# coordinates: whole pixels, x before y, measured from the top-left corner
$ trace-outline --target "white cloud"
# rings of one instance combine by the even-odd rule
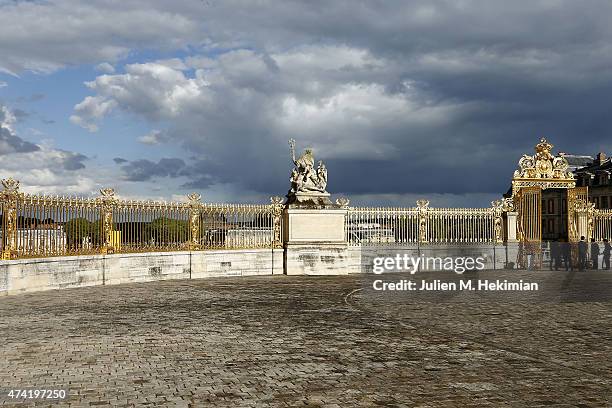
[[[151,132],[138,138],[138,141],[142,143],[142,144],[151,145],[156,145],[161,144],[164,140],[164,135],[162,131],[158,130],[152,130]]]
[[[15,116],[10,110],[7,106],[1,105],[0,106],[0,128],[5,128],[13,132],[13,125],[16,121],[16,117]]]
[[[107,62],[106,62],[98,64],[95,68],[97,70],[96,71],[104,73],[111,74],[115,72],[115,70],[114,66]]]
[[[142,115],[150,120],[172,119],[180,115],[185,107],[194,101],[199,100],[206,85],[205,81],[198,76],[191,78],[186,77],[182,70],[183,66],[177,61],[170,62],[164,61],[139,64],[130,64],[125,67],[126,74],[110,75],[103,75],[86,84],[90,88],[98,94],[94,97],[88,96],[80,103],[75,106],[75,113],[71,118],[72,122],[91,131],[97,131],[96,122],[108,114],[117,106],[130,112]]]
[[[0,81],[0,88],[2,88],[8,86],[8,84],[4,81]]]
[[[70,120],[75,124],[87,129],[91,132],[98,132],[98,127],[95,122],[101,119],[115,108],[117,102],[113,100],[109,100],[103,97],[94,97],[88,96],[81,102],[74,107],[75,111],[74,115],[70,116]]]
[[[55,148],[50,142],[35,144],[26,141],[20,138],[13,127],[15,117],[7,106],[0,105],[0,174],[3,178],[12,177],[21,181],[25,191],[32,192],[43,192],[48,193],[61,192],[65,193],[90,191],[95,182],[88,173],[83,171],[85,167],[83,163],[87,158],[80,154]]]
[[[402,93],[391,93],[376,81],[382,71],[394,72],[397,68],[395,64],[374,57],[366,51],[347,47],[309,46],[269,55],[259,54],[249,50],[234,50],[221,55],[216,59],[191,57],[185,62],[177,59],[126,65],[125,74],[103,75],[86,84],[97,94],[86,98],[76,107],[73,122],[90,129],[114,108],[139,115],[151,122],[170,121],[172,127],[167,131],[177,136],[173,138],[199,151],[214,153],[214,148],[227,149],[220,132],[236,126],[247,127],[253,132],[272,132],[274,137],[285,138],[290,135],[315,144],[330,158],[340,157],[383,159],[398,155],[394,140],[370,133],[381,127],[440,126],[465,108],[457,103],[425,105],[409,90]],[[138,139],[144,144],[159,144],[168,140],[167,134],[155,131]],[[185,66],[202,66],[202,60],[207,69],[198,69],[190,76]],[[204,134],[222,137],[217,142],[202,138]],[[362,77],[362,83],[354,82],[357,77]],[[247,133],[237,137],[248,138]]]

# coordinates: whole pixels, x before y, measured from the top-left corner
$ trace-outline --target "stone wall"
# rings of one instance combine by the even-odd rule
[[[144,253],[41,258],[6,261],[0,261],[0,295],[55,289],[173,279],[191,279],[211,277],[283,274],[283,250],[261,249],[231,250],[184,252]]]
[[[486,269],[504,269],[510,262],[516,262],[517,245],[475,245],[471,246],[431,245],[395,246],[391,245],[371,246],[349,246],[344,243],[327,243],[288,244],[285,249],[264,249],[122,254],[57,257],[0,261],[0,295],[55,289],[174,279],[193,279],[213,277],[281,274],[296,275],[338,275],[372,272],[373,257],[392,256],[405,253],[415,257],[484,257]]]

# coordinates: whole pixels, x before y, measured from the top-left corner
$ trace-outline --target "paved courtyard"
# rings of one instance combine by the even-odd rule
[[[518,278],[541,282],[545,286],[535,297],[521,292],[503,296],[473,292],[427,298],[400,295],[372,294],[358,277],[237,277],[202,280],[157,282],[34,293],[0,298],[0,385],[5,395],[9,388],[61,388],[70,391],[67,400],[17,403],[0,396],[7,406],[150,406],[209,407],[213,406],[262,407],[601,407],[612,406],[612,304],[609,299],[611,272],[588,272],[578,277],[559,272],[492,272],[480,272],[479,279]]]

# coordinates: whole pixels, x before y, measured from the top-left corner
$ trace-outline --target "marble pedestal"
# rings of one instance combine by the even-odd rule
[[[285,247],[284,258],[285,274],[290,275],[337,275],[350,273],[351,263],[345,235],[345,227],[346,209],[329,208],[325,209],[312,209],[294,208],[288,207],[284,212],[284,237]]]

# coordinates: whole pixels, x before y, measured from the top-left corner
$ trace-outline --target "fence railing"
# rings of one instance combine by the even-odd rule
[[[495,225],[495,212],[493,208],[433,208],[428,211],[428,218],[427,222],[428,230],[428,242],[438,244],[487,244],[496,242]]]
[[[353,207],[348,209],[346,220],[346,239],[349,244],[389,244],[393,243],[402,244],[411,244],[419,242],[419,214],[417,209],[409,208],[385,208]]]
[[[497,244],[503,242],[503,222],[504,202],[494,202],[491,208],[429,208],[429,201],[419,200],[416,207],[408,208],[381,208],[353,207],[348,210],[345,229],[347,242],[352,245],[370,244],[374,245],[411,244],[427,243],[432,244]]]
[[[112,189],[102,189],[100,197],[90,198],[24,194],[19,191],[19,183],[11,179],[1,180],[4,188],[0,193],[1,224],[0,239],[3,259],[56,256],[138,252],[220,249],[277,248],[282,246],[281,216],[282,212],[282,199],[273,196],[269,205],[227,204],[202,203],[198,194],[190,194],[187,202],[170,202],[127,200],[118,199]]]
[[[611,232],[612,234],[612,209],[597,209],[593,211],[593,226],[592,237],[598,241],[602,241],[604,239],[612,239]]]

